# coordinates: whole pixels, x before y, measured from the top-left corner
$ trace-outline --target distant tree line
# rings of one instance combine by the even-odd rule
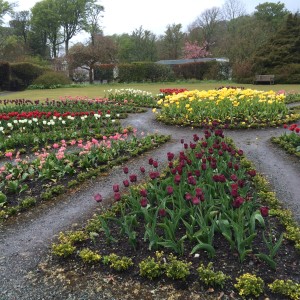
[[[141,26],[130,33],[116,34],[109,36],[105,36],[101,27],[101,18],[104,12],[104,7],[95,0],[43,0],[36,3],[30,11],[15,12],[16,6],[5,0],[0,0],[0,60],[10,62],[32,62],[40,65],[50,61],[55,61],[64,58],[72,68],[83,67],[87,69],[91,82],[94,75],[96,66],[103,64],[126,64],[136,62],[154,62],[160,60],[169,60],[198,56],[225,57],[229,59],[233,78],[241,82],[251,82],[254,74],[273,73],[279,81],[300,82],[299,74],[300,46],[300,20],[299,12],[293,13],[287,10],[282,2],[267,2],[259,4],[251,14],[247,14],[243,5],[239,0],[226,0],[222,7],[213,7],[202,12],[183,32],[182,24],[169,24],[162,35],[158,36]],[[82,31],[88,32],[90,37],[88,41],[69,46],[72,39]],[[3,17],[9,14],[11,18],[8,26],[4,26]]]

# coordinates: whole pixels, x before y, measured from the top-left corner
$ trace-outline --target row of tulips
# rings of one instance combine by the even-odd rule
[[[138,187],[134,185],[140,175],[130,173],[129,169],[125,166],[124,171],[127,177],[123,182],[128,191],[123,197],[124,202],[117,216],[98,216],[109,242],[114,240],[109,227],[112,223],[120,228],[120,232],[126,235],[130,244],[135,250],[139,239],[147,243],[149,250],[167,248],[176,253],[184,254],[186,244],[193,244],[192,254],[202,250],[206,251],[210,257],[215,255],[214,239],[217,233],[227,240],[232,250],[238,252],[241,262],[252,250],[252,243],[258,232],[257,227],[265,228],[265,219],[268,215],[268,207],[260,205],[256,191],[253,187],[252,180],[256,175],[256,171],[243,165],[243,151],[234,149],[226,140],[221,129],[211,129],[205,131],[204,138],[200,138],[196,133],[193,137],[193,142],[187,143],[182,139],[183,150],[176,159],[174,153],[167,153],[168,169],[164,174],[158,171],[159,163],[151,157],[148,162],[153,168],[148,175],[148,183]],[[118,203],[122,198],[119,185],[113,185],[114,199]],[[102,202],[102,196],[98,193],[94,198],[98,202]],[[141,174],[146,177],[145,168],[141,167]]]
[[[81,140],[73,140],[69,143],[63,140],[59,143],[54,143],[50,149],[42,149],[42,151],[35,153],[35,158],[31,160],[28,158],[22,160],[19,153],[15,156],[10,152],[6,153],[6,157],[11,160],[0,167],[0,199],[2,199],[0,208],[11,205],[15,205],[17,199],[16,194],[20,194],[34,186],[39,182],[58,182],[62,179],[67,180],[66,178],[88,170],[92,169],[121,157],[128,157],[152,148],[163,141],[162,137],[156,135],[138,136],[130,136],[126,133],[122,134],[118,134],[99,140],[94,138],[89,141],[85,142]]]
[[[113,101],[124,104],[128,105],[129,104],[144,107],[155,107],[157,106],[156,102],[156,98],[152,95],[152,93],[140,90],[132,89],[112,89],[105,91],[107,98]]]
[[[35,118],[29,119],[24,119],[4,122],[0,120],[0,150],[5,152],[9,149],[22,149],[26,151],[29,145],[34,148],[38,148],[44,145],[47,145],[53,142],[62,140],[83,139],[95,137],[100,138],[104,135],[110,135],[116,132],[122,133],[124,129],[120,125],[120,121],[111,118],[109,114],[102,116],[98,114],[76,117],[68,116],[64,118],[62,117],[54,117],[47,119],[39,119]]]
[[[215,90],[201,91],[197,90],[191,91],[186,91],[182,93],[169,95],[164,98],[159,100],[158,103],[161,107],[161,111],[157,115],[158,119],[168,123],[185,125],[202,126],[206,124],[210,124],[213,120],[218,120],[222,126],[236,127],[237,126],[246,128],[259,126],[261,124],[267,124],[273,126],[292,120],[299,118],[299,115],[290,114],[284,102],[285,94],[277,94],[272,91],[267,92],[248,89],[230,88],[224,88],[220,90]]]
[[[278,144],[289,153],[297,156],[300,157],[300,128],[299,124],[294,123],[296,124],[286,125],[285,123],[284,128],[288,130],[288,132],[286,132],[280,136],[278,137],[272,137],[271,141]]]
[[[10,100],[0,100],[0,110],[1,113],[7,115],[12,113],[12,109],[16,112],[20,113],[36,111],[52,112],[55,111],[62,114],[66,112],[76,113],[80,112],[89,111],[96,111],[100,110],[104,113],[108,110],[110,110],[112,114],[119,113],[141,112],[142,110],[127,103],[122,104],[115,101],[112,101],[106,98],[101,99],[99,98],[94,99],[66,96],[67,97],[62,97],[58,100],[53,99],[39,100],[26,100],[22,99]],[[2,104],[7,104],[5,105],[1,105]]]

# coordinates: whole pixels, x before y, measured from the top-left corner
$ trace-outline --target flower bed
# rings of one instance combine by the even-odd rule
[[[277,144],[279,145],[289,153],[298,156],[296,157],[300,157],[300,129],[299,125],[295,124],[290,124],[292,125],[284,125],[284,128],[289,130],[289,133],[285,133],[279,137],[273,137],[271,138],[272,142]]]
[[[128,105],[124,105],[107,99],[97,99],[93,100],[83,97],[64,97],[59,100],[47,100],[43,102],[26,100],[18,100],[2,103],[0,110],[0,163],[0,218],[4,219],[30,207],[41,201],[50,199],[85,180],[107,170],[111,166],[122,162],[167,141],[170,137],[155,135],[145,136],[137,133],[132,127],[122,128],[118,119],[126,117],[128,112],[140,112],[145,110]]]
[[[159,100],[158,103],[161,107],[160,112],[157,112],[157,119],[168,124],[187,125],[198,126],[202,127],[205,125],[212,124],[213,120],[217,120],[223,128],[250,128],[270,126],[277,126],[298,119],[299,115],[290,113],[284,102],[285,96],[282,94],[277,94],[272,91],[266,92],[247,89],[230,89],[224,88],[220,90],[198,91],[198,90],[182,92],[176,95],[171,95]]]
[[[157,107],[156,99],[155,98],[152,94],[152,93],[144,91],[131,89],[111,89],[106,91],[105,91],[107,98],[111,100],[112,101],[116,101],[116,102],[128,105],[128,104],[143,107]]]
[[[143,166],[138,174],[132,174],[129,168],[124,168],[124,186],[129,189],[125,195],[120,194],[120,187],[115,184],[111,187],[114,194],[114,205],[90,221],[86,227],[80,231],[61,233],[58,243],[53,244],[52,252],[59,257],[72,257],[71,261],[56,260],[66,268],[72,268],[72,261],[76,261],[76,269],[79,263],[81,259],[86,273],[92,264],[94,270],[105,271],[108,267],[112,272],[131,271],[124,274],[125,278],[138,273],[145,278],[168,281],[179,280],[185,288],[190,288],[197,293],[212,286],[218,295],[221,291],[229,295],[234,289],[242,296],[260,296],[263,292],[272,298],[272,291],[282,293],[294,299],[300,295],[299,285],[297,283],[299,255],[293,246],[300,250],[299,229],[273,196],[269,193],[263,180],[243,157],[243,151],[234,147],[224,136],[221,129],[205,130],[204,139],[195,134],[191,142],[182,141],[183,150],[177,159],[172,152],[167,153],[168,167],[163,173],[158,171],[159,163],[150,158],[148,162],[153,168],[147,175]],[[139,177],[148,179],[145,184],[135,185]],[[288,228],[287,233],[283,239],[281,222]],[[96,194],[93,199],[101,204],[102,200],[101,194]],[[280,283],[274,280],[278,278],[283,279]],[[291,280],[286,286],[284,280]],[[194,281],[200,281],[200,285]]]

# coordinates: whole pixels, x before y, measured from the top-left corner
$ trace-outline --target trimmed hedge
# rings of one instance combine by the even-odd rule
[[[118,78],[119,82],[141,82],[148,81],[155,82],[166,81],[170,81],[174,80],[174,74],[172,70],[169,66],[161,65],[151,62],[135,62],[137,63],[126,64],[122,64],[118,65],[118,73],[119,71]]]
[[[114,78],[114,71],[115,65],[113,64],[102,64],[97,66],[96,66],[94,70],[94,79],[97,80],[101,81],[106,80],[109,82],[113,80]]]
[[[45,72],[45,68],[41,67],[40,66],[24,62],[26,63],[14,63],[10,65],[11,67],[11,75],[13,80],[21,80],[20,84],[24,85],[24,87],[26,87],[30,85],[34,80]]]
[[[10,72],[10,66],[8,62],[0,62],[0,89],[7,89],[8,84],[9,86]]]

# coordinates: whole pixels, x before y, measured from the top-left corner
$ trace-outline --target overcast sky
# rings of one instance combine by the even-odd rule
[[[128,33],[130,34],[136,29],[142,26],[144,30],[149,30],[157,35],[163,34],[166,29],[167,25],[182,23],[183,31],[186,31],[188,25],[192,23],[204,10],[211,8],[215,6],[220,7],[224,4],[225,0],[150,0],[145,1],[139,0],[99,0],[98,3],[104,6],[105,10],[103,14],[101,25],[105,35]],[[280,0],[273,1],[271,0],[242,0],[248,13],[252,13],[258,4],[266,2],[272,2],[276,3]],[[7,0],[10,2],[17,2],[19,6],[14,10],[30,10],[38,0]],[[292,12],[300,11],[300,0],[286,0],[280,2],[285,4],[285,7]]]

